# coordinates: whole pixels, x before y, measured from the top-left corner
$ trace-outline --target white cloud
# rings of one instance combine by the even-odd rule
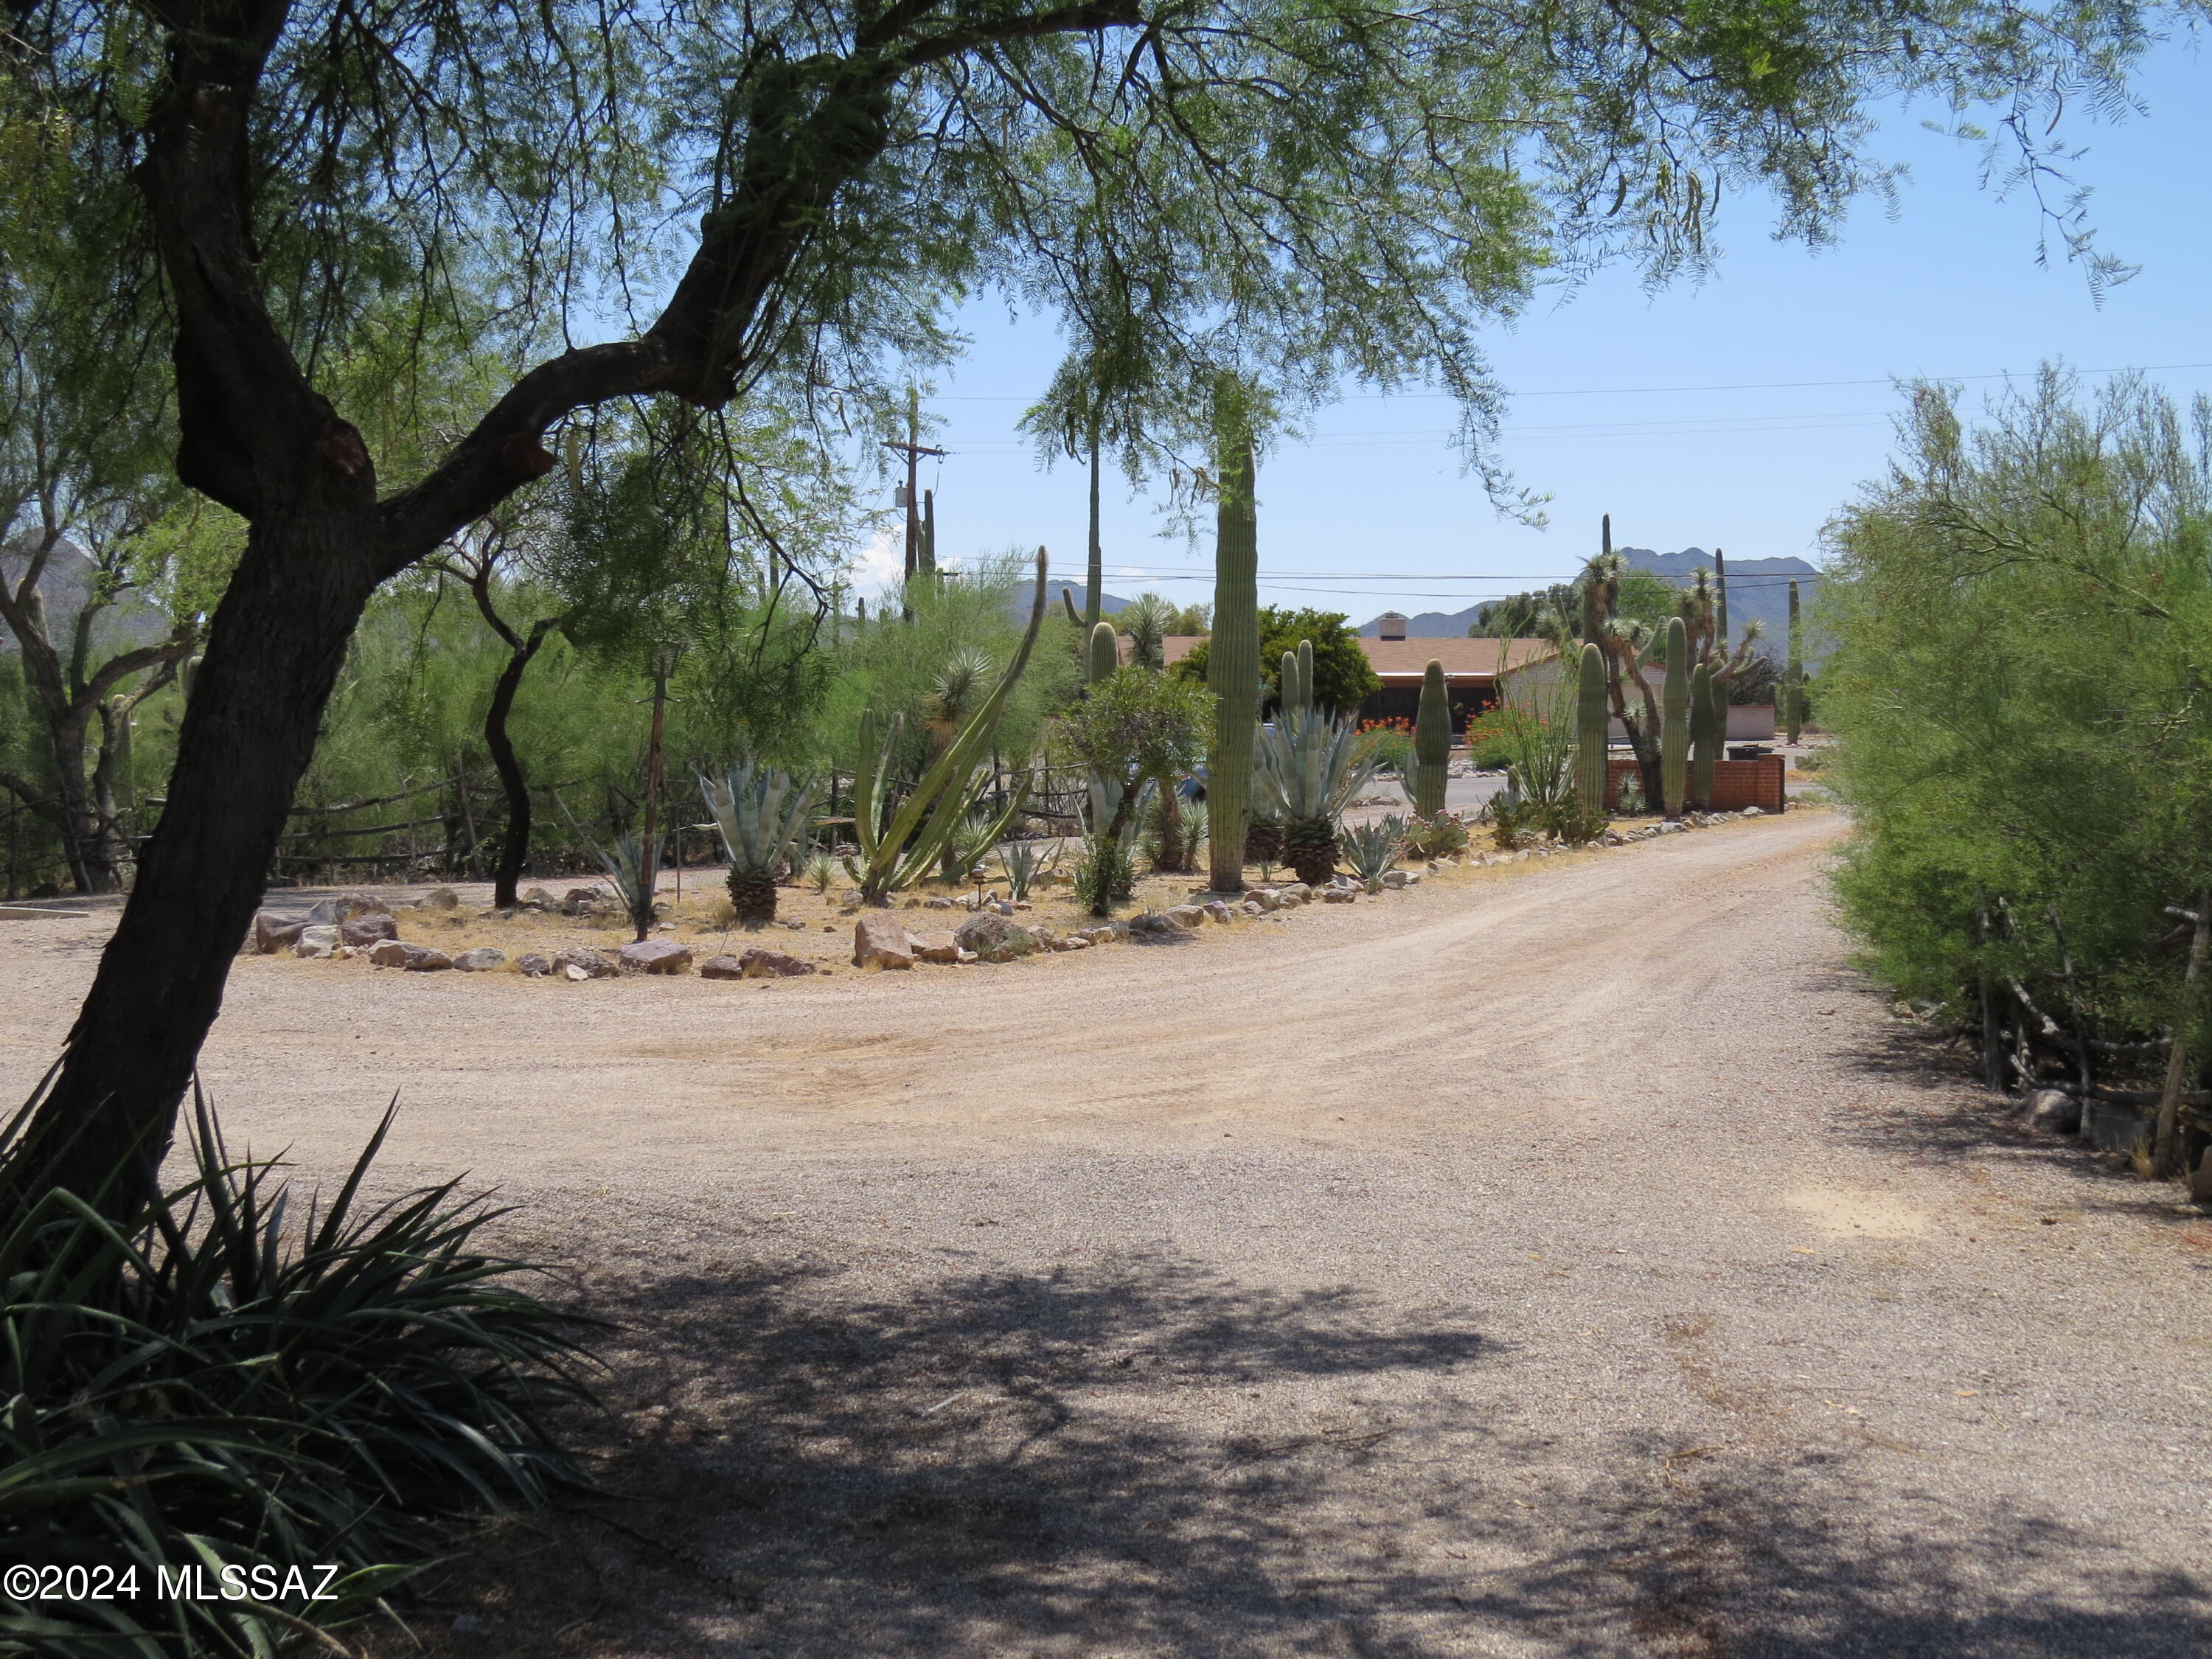
[[[850,564],[850,578],[855,588],[866,592],[902,583],[904,577],[904,526],[887,526],[877,531]]]

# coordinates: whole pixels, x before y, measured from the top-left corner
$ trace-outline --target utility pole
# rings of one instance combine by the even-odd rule
[[[947,450],[923,446],[919,442],[919,392],[909,390],[908,437],[905,442],[885,441],[884,447],[906,453],[907,481],[899,495],[899,502],[905,509],[904,579],[911,582],[919,569],[922,544],[918,486],[918,462],[921,456],[945,457]]]

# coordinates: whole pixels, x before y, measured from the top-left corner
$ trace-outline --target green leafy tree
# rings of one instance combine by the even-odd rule
[[[28,0],[0,73],[0,131],[70,156],[66,246],[88,266],[162,298],[112,349],[124,361],[174,364],[178,477],[248,522],[245,548],[210,623],[161,817],[40,1120],[77,1130],[55,1172],[87,1189],[133,1145],[158,1152],[210,1023],[356,625],[374,592],[557,465],[548,435],[605,407],[663,406],[704,422],[779,400],[839,431],[884,425],[915,365],[949,349],[948,307],[986,283],[1060,311],[1075,340],[1139,340],[1197,429],[1210,427],[1212,376],[1264,363],[1285,410],[1309,404],[1345,378],[1434,380],[1459,398],[1473,463],[1501,491],[1484,439],[1498,412],[1476,344],[1482,326],[1522,303],[1540,271],[1630,255],[1655,279],[1711,258],[1714,212],[1731,191],[1770,186],[1788,231],[1818,239],[1878,173],[1863,156],[1869,100],[1905,90],[2004,100],[2009,133],[2040,134],[2033,112],[2087,86],[2110,94],[2145,37],[2139,11],[2091,3],[2023,18],[2013,5],[1650,8],[1598,17],[1540,3],[1433,8],[1045,0],[853,6],[836,0],[653,0],[632,8],[479,0],[176,0],[156,7]],[[511,369],[438,443],[404,383],[426,315],[483,340]],[[398,370],[380,402],[338,372],[374,348]],[[466,271],[499,296],[487,311],[459,279]]]
[[[1285,652],[1295,653],[1301,641],[1310,641],[1314,649],[1314,705],[1323,711],[1351,715],[1383,684],[1372,667],[1346,614],[1302,608],[1261,607],[1259,611],[1260,659],[1267,676],[1268,708],[1280,702],[1280,661]],[[1203,681],[1210,655],[1209,641],[1201,640],[1176,666],[1176,672]]]

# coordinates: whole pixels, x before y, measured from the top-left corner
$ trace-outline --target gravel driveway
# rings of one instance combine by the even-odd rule
[[[730,986],[383,975],[334,995],[314,964],[242,963],[207,1069],[235,1137],[332,1166],[395,1085],[405,1095],[392,1173],[474,1170],[524,1204],[526,1243],[568,1261],[624,1329],[614,1349],[606,1498],[543,1535],[495,1530],[441,1586],[423,1632],[434,1652],[478,1655],[1230,1656],[2193,1656],[2212,1649],[2212,1222],[2081,1153],[2017,1135],[1917,1026],[1893,1018],[1846,970],[1817,882],[1839,820],[1808,811],[1207,933],[1182,947],[1117,947],[1018,966]],[[3,933],[6,1060],[21,1087],[60,1034],[104,922],[65,921]]]

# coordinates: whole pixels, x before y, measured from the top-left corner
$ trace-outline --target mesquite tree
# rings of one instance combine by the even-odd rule
[[[161,817],[36,1122],[70,1132],[52,1172],[88,1189],[131,1149],[157,1156],[222,993],[351,635],[372,592],[554,468],[553,431],[623,402],[662,404],[702,425],[766,397],[835,422],[891,411],[915,362],[950,349],[944,319],[956,298],[988,283],[1066,312],[1103,295],[1194,391],[1229,366],[1317,398],[1343,376],[1428,379],[1460,398],[1473,441],[1495,413],[1475,336],[1551,265],[1630,253],[1655,277],[1708,259],[1717,204],[1739,185],[1769,185],[1790,231],[1817,236],[1875,173],[1863,160],[1868,99],[1904,88],[2008,99],[2008,133],[2040,134],[2027,112],[2088,80],[2111,88],[2142,40],[2138,11],[2093,1],[2033,19],[1994,0],[1799,7],[1523,0],[1414,8],[1308,0],[14,0],[0,74],[9,154],[65,151],[71,189],[0,204],[0,253],[45,235],[161,295],[118,356],[169,365],[180,481],[247,521],[246,543],[210,627]],[[407,389],[426,317],[471,337],[508,371],[442,444]],[[1069,278],[1075,255],[1127,278],[1110,287]],[[96,216],[131,234],[83,239],[74,226]]]

